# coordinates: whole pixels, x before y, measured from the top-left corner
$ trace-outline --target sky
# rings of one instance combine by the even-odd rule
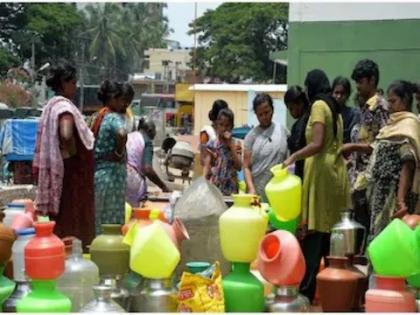
[[[168,7],[164,10],[164,14],[168,17],[169,23],[169,27],[175,31],[168,36],[169,39],[179,41],[182,47],[194,47],[194,37],[186,34],[189,29],[188,24],[194,20],[194,2],[189,2],[168,2]],[[214,1],[210,2],[202,1],[197,1],[197,18],[204,14],[205,11],[209,9],[214,9],[222,3],[222,1]]]

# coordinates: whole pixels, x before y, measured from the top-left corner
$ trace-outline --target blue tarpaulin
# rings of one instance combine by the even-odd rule
[[[33,160],[37,130],[38,125],[38,121],[34,119],[7,119],[5,122],[0,132],[0,145],[2,153],[6,160],[11,161],[29,161]]]

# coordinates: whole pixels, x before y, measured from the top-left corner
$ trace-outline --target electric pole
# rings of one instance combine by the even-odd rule
[[[80,110],[83,114],[84,102],[84,72],[85,60],[84,62],[85,54],[85,43],[82,39],[81,52],[81,56],[80,73],[79,77],[80,95]]]

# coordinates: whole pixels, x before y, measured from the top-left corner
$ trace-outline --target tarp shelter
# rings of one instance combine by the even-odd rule
[[[2,153],[6,160],[11,161],[32,161],[34,154],[36,137],[38,125],[38,120],[34,119],[7,119],[0,131],[0,146]]]

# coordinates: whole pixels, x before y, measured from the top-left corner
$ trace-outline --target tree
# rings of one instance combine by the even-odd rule
[[[199,47],[197,48],[195,64],[201,73],[208,76],[217,77],[229,82],[237,82],[247,79],[255,81],[265,81],[271,78],[273,69],[273,63],[269,58],[270,52],[274,50],[283,50],[287,48],[288,12],[288,3],[225,3],[213,10],[209,10],[202,16],[190,24],[190,34],[197,33]]]
[[[64,58],[73,61],[78,42],[75,35],[79,33],[83,22],[82,17],[78,12],[74,4],[59,3],[25,3],[24,7],[25,25],[11,37],[18,46],[21,57],[24,59],[30,58],[32,54],[31,48],[33,40],[35,44],[36,66],[38,67],[48,61],[55,61],[60,58]]]
[[[5,48],[1,48],[0,46],[0,77],[1,77],[5,76],[7,72],[10,68],[15,67],[19,65],[21,61],[19,57],[15,55],[7,49]]]
[[[126,56],[126,51],[122,40],[124,36],[123,29],[124,31],[121,21],[121,8],[119,5],[112,3],[106,3],[103,5],[101,4],[89,5],[85,8],[88,14],[88,27],[87,31],[83,33],[90,37],[91,41],[89,47],[89,55],[97,60],[99,64],[103,65],[107,69],[106,78],[114,78],[117,71],[117,56]]]
[[[163,39],[168,33],[167,19],[163,15],[163,7],[166,5],[162,3],[124,3],[122,4],[110,3],[103,4],[89,5],[85,8],[87,21],[86,32],[82,33],[90,38],[90,43],[88,51],[88,60],[95,60],[95,66],[91,65],[92,70],[97,69],[101,69],[106,70],[101,73],[97,70],[97,74],[101,80],[106,78],[123,80],[127,79],[128,74],[142,69],[142,63],[144,50],[150,47],[163,47],[164,42]]]

